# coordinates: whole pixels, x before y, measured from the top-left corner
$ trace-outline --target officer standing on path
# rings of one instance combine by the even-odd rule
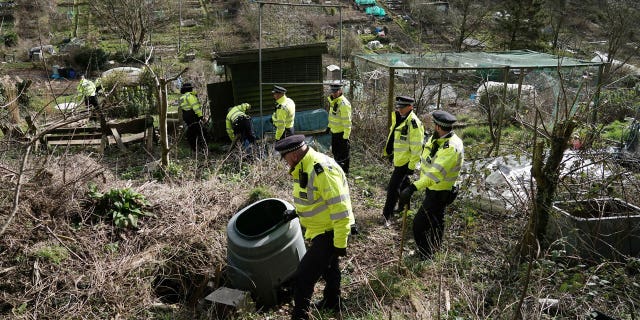
[[[294,134],[295,102],[286,96],[287,90],[283,87],[274,85],[272,92],[276,105],[275,110],[271,118],[272,122],[276,129],[275,138],[276,141],[280,140]]]
[[[203,115],[201,107],[197,97],[193,90],[191,83],[184,83],[182,86],[180,91],[181,95],[179,99],[183,120],[186,125],[186,135],[192,151],[196,151],[199,148],[207,147],[204,137],[201,122]]]
[[[392,122],[383,155],[390,157],[393,163],[394,167],[388,186],[386,199],[383,211],[383,222],[385,226],[389,226],[391,217],[394,213],[394,208],[398,201],[399,192],[410,184],[409,178],[412,174],[419,162],[424,138],[424,128],[422,123],[413,111],[414,98],[404,96],[397,96],[396,101],[395,111],[391,116]],[[400,206],[397,210],[403,210]]]
[[[95,111],[98,107],[98,101],[96,95],[96,85],[90,79],[86,79],[84,75],[81,75],[81,79],[77,87],[77,94],[78,98],[82,100],[85,105],[91,111]],[[93,109],[89,108],[93,106]]]
[[[351,118],[352,110],[351,104],[343,94],[342,88],[342,84],[331,84],[330,88],[331,92],[328,98],[329,104],[328,128],[332,135],[331,146],[331,150],[336,161],[341,167],[347,176],[349,172],[350,152],[350,136],[352,124]]]
[[[455,184],[464,161],[464,149],[462,140],[451,129],[457,118],[446,111],[437,110],[432,113],[434,132],[425,144],[421,158],[420,178],[401,192],[401,202],[409,202],[412,194],[416,191],[426,189],[425,197],[420,208],[414,217],[413,226],[414,239],[421,255],[425,259],[430,259],[441,243],[444,229],[444,213],[447,205],[453,202],[457,194],[457,188]]]
[[[341,274],[339,266],[339,256],[345,256],[350,228],[355,221],[352,210],[347,179],[339,165],[330,157],[317,151],[306,145],[304,135],[293,135],[276,142],[275,148],[287,163],[294,181],[293,194],[295,210],[285,212],[286,218],[291,219],[299,216],[301,225],[306,229],[305,238],[310,240],[311,244],[299,264],[296,273],[294,293],[294,304],[292,319],[309,319],[310,301],[316,284],[321,277],[326,281],[322,300],[315,304],[316,308],[338,311],[340,307],[340,290]]]
[[[251,153],[251,146],[255,143],[256,139],[254,133],[251,117],[246,113],[252,107],[247,103],[243,103],[230,108],[226,117],[226,130],[228,135],[232,142],[235,142],[236,138],[241,142],[244,151]]]

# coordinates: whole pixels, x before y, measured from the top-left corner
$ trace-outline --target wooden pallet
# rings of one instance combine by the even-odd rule
[[[101,145],[104,139],[107,145],[117,144],[121,150],[126,150],[126,143],[145,140],[145,144],[148,148],[152,148],[153,138],[153,120],[142,117],[124,121],[108,123],[108,132],[102,132],[102,128],[98,126],[68,127],[62,127],[52,130],[43,137],[43,144],[47,146],[65,146]]]

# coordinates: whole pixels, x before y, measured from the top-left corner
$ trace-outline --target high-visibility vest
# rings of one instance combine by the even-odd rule
[[[95,84],[91,81],[87,79],[82,79],[80,83],[78,84],[77,89],[78,95],[83,98],[86,97],[95,96],[96,94],[96,88]]]
[[[236,138],[233,131],[233,124],[236,120],[242,116],[247,116],[246,113],[250,107],[250,105],[246,103],[242,103],[244,104],[237,105],[229,109],[226,118],[226,130],[229,137],[232,141]]]
[[[349,139],[351,131],[352,123],[351,117],[352,111],[352,107],[349,101],[342,95],[333,100],[331,96],[328,97],[329,105],[330,106],[328,119],[329,121],[328,127],[332,133],[343,133],[343,139]]]
[[[200,104],[196,96],[193,92],[186,92],[180,96],[180,106],[181,110],[186,111],[193,110],[198,117],[202,117],[202,110],[200,106]]]
[[[338,248],[346,248],[351,225],[355,224],[355,219],[352,210],[347,179],[342,169],[332,158],[309,147],[308,151],[291,172],[294,180],[293,194],[296,211],[299,216],[301,225],[306,229],[304,238],[311,239],[328,231],[334,231],[334,246]]]
[[[276,107],[275,111],[272,116],[272,122],[276,129],[275,138],[277,141],[281,138],[286,128],[291,128],[294,126],[295,108],[295,104],[293,100],[284,95],[277,100],[276,101]]]
[[[414,184],[418,190],[428,189],[433,190],[451,190],[459,175],[464,161],[464,148],[462,140],[452,131],[444,137],[435,139],[432,136],[425,144],[421,158],[420,178]]]
[[[389,133],[383,154],[384,156],[388,156],[386,145],[388,145],[393,134],[393,160],[394,166],[399,167],[408,164],[409,170],[414,170],[419,163],[424,139],[424,128],[421,122],[412,110],[403,121],[396,126],[396,117],[400,115],[397,111],[392,114],[392,121]]]

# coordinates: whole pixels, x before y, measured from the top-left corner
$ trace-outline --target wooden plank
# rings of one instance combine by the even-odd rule
[[[47,141],[70,140],[80,140],[84,139],[88,140],[101,138],[102,137],[102,133],[98,132],[96,133],[89,133],[67,134],[49,134],[45,135]]]
[[[126,147],[125,147],[123,142],[117,129],[115,128],[110,128],[112,134],[118,146],[122,151],[126,151]]]
[[[71,145],[75,146],[84,145],[100,145],[102,140],[103,139],[85,139],[81,140],[65,140],[47,141],[47,145]]]
[[[149,127],[153,127],[153,118],[147,119],[145,117],[142,117],[116,123],[114,122],[108,124],[110,128],[116,128],[121,135],[128,133],[138,133],[142,132]]]
[[[143,140],[145,137],[145,133],[143,132],[135,134],[127,134],[127,135],[122,137],[122,142],[125,143]]]
[[[67,134],[86,133],[101,132],[101,128],[99,127],[60,127],[55,129],[54,129],[47,133],[48,134]]]

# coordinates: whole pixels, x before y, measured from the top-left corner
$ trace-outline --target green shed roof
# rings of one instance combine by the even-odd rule
[[[487,69],[504,68],[508,67],[513,69],[524,68],[575,67],[598,66],[604,64],[601,62],[594,62],[559,56],[527,50],[513,50],[515,51],[493,52],[468,52],[456,53],[452,52],[440,53],[412,54],[387,53],[383,54],[361,54],[355,55],[355,59],[360,59],[380,65],[385,67],[397,69]]]

